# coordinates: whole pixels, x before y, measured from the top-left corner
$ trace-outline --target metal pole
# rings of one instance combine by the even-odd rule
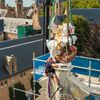
[[[34,71],[33,76],[33,88],[34,96],[34,100],[35,100],[35,60],[34,62],[35,58],[35,52],[33,52],[33,73]]]
[[[13,60],[14,62],[14,57],[15,56],[11,55],[12,59],[11,58],[12,68],[12,81],[13,93],[13,100],[16,100],[16,97],[14,87],[15,89],[14,82],[14,67]]]
[[[69,23],[69,0],[66,0],[67,4],[67,9],[66,7],[67,12],[66,15],[67,19],[67,23]]]
[[[89,61],[89,88],[91,84],[91,61]]]
[[[22,90],[23,89],[14,88],[14,90],[21,92],[22,92],[34,95],[34,94],[33,92]],[[36,96],[39,96],[39,94],[35,94]]]
[[[66,7],[67,12],[66,10],[67,14],[66,12],[67,24],[67,30],[68,34],[66,47],[66,52],[68,52],[68,48],[69,38],[69,0],[67,0],[66,4],[67,2],[67,9]]]
[[[72,18],[71,7],[71,0],[69,0],[69,18],[71,24],[72,22]]]
[[[45,25],[45,2],[43,0],[43,27],[42,31],[43,33],[43,54],[47,53],[46,52],[46,38]]]
[[[45,14],[46,12],[45,16],[46,14],[45,19],[45,29],[46,39],[50,38],[49,37],[49,32],[48,27],[50,18],[49,17],[49,11],[50,7],[49,7],[51,4],[51,0],[46,0],[45,3]],[[46,52],[48,52],[48,49],[46,47]]]
[[[50,0],[46,0],[45,7],[46,12],[45,23],[45,27],[46,39],[50,38],[49,37],[49,32],[48,28],[49,22],[49,12]]]

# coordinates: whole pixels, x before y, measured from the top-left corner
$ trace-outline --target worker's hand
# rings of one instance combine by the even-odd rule
[[[58,65],[54,63],[51,65],[55,68],[59,68],[59,65]]]
[[[77,53],[77,47],[73,45],[71,47],[70,45],[70,49],[73,53],[74,52],[76,51]]]

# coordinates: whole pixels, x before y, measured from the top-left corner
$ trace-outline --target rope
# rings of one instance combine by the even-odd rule
[[[49,24],[54,23],[55,16],[54,15],[55,7],[54,6],[55,4],[55,0],[51,0],[52,5],[51,8],[52,12],[51,10],[52,14],[51,15]],[[50,38],[50,29],[49,31],[49,40]]]
[[[58,87],[52,96],[51,96],[50,100],[54,99],[53,98],[56,94],[59,89]]]
[[[70,23],[74,23],[72,22],[72,18],[71,7],[71,0],[69,0],[69,17]]]
[[[51,80],[50,82],[50,77],[48,77],[48,92],[49,98],[51,94],[50,93],[50,84]]]

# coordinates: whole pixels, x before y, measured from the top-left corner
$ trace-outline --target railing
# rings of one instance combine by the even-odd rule
[[[72,62],[72,69],[73,67],[72,71],[73,73],[73,69],[79,70],[80,72],[82,69],[84,73],[85,69],[87,72],[88,73],[84,75],[88,75],[89,79],[87,82],[90,82],[88,84],[89,88],[91,84],[91,78],[92,76],[90,75],[97,73],[99,73],[98,75],[92,75],[95,76],[98,78],[100,78],[100,71],[99,67],[100,68],[99,64],[100,66],[100,60],[99,59],[95,59],[91,58],[90,59],[86,57],[76,57]],[[45,54],[47,55],[44,55],[34,59],[36,62],[35,61],[36,66],[35,64],[36,68],[37,71],[39,67],[39,72],[41,70],[39,66],[42,66],[43,68],[43,66],[46,61],[46,60],[49,56],[49,54]],[[100,95],[100,94],[94,93],[95,92],[91,92],[90,95],[91,96],[87,98],[99,98],[98,100],[100,99],[100,97],[99,95]],[[68,71],[65,69],[67,68],[63,69],[63,71]],[[87,100],[92,100],[90,99],[89,99]],[[78,58],[78,62],[77,60]],[[36,74],[35,76],[37,76]],[[42,77],[41,75],[40,77]]]
[[[86,75],[92,74],[90,75],[94,77],[99,77],[100,75],[100,59],[89,58],[87,57],[78,56],[76,57],[75,58],[72,62],[73,68],[75,68],[71,71],[74,72]]]
[[[84,69],[94,71],[100,72],[100,70],[94,69],[90,68],[92,69],[88,68],[86,68],[78,66],[76,66],[72,65],[74,69],[75,68]]]

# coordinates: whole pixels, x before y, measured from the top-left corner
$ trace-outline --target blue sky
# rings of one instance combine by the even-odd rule
[[[26,6],[31,6],[32,5],[32,1],[34,0],[23,0],[23,5]],[[15,6],[15,0],[5,0],[6,4],[10,5],[11,6]]]

